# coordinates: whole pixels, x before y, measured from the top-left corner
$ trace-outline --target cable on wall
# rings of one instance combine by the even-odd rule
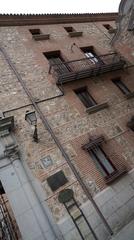
[[[5,59],[17,78],[24,90],[32,104],[35,109],[39,115],[45,128],[46,129],[47,129],[54,141],[57,146],[61,152],[63,156],[67,162],[72,171],[80,185],[88,199],[91,201],[96,211],[102,220],[110,235],[113,235],[113,232],[111,228],[100,210],[98,206],[92,197],[92,196],[87,187],[83,181],[80,175],[67,154],[59,140],[56,136],[49,123],[47,119],[43,114],[43,113],[38,105],[35,101],[33,96],[27,87],[21,76],[17,70],[15,66],[8,55],[6,51],[3,47],[0,47],[0,51],[1,51],[5,58]]]

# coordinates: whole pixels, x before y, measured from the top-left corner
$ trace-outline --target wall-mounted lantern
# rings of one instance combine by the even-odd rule
[[[25,118],[25,119],[30,125],[34,126],[34,129],[33,138],[35,142],[38,142],[38,138],[37,125],[37,119],[35,111],[26,111]]]

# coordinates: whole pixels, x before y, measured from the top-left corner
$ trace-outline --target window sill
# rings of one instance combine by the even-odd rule
[[[89,115],[90,114],[97,112],[101,110],[109,107],[108,103],[106,102],[102,104],[98,104],[86,109],[86,111]]]
[[[130,92],[130,93],[125,95],[127,99],[130,99],[134,97],[134,92]]]
[[[50,36],[49,34],[40,34],[38,35],[33,35],[33,39],[37,41],[42,40],[47,40],[51,37]]]
[[[127,169],[125,166],[120,170],[118,170],[109,176],[104,178],[106,183],[107,184],[111,184],[112,183],[117,179],[118,179],[127,173]]]
[[[69,35],[71,37],[79,37],[83,35],[83,32],[70,32]]]
[[[108,33],[111,34],[116,33],[117,29],[114,29],[112,28],[108,30]]]

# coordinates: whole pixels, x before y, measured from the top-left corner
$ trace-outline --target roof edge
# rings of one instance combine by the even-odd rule
[[[31,25],[52,24],[71,23],[85,22],[102,21],[113,21],[117,19],[118,15],[118,13],[85,13],[79,14],[81,13],[75,14],[71,13],[73,14],[0,14],[0,26],[16,26]]]

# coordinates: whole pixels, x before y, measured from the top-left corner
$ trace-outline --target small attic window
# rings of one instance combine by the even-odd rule
[[[127,124],[128,127],[133,131],[134,131],[134,116],[132,116],[130,120]]]
[[[83,34],[83,32],[75,30],[72,26],[67,26],[69,27],[64,27],[65,31],[67,32],[70,37],[81,37]]]
[[[109,24],[103,24],[104,27],[108,30],[112,29],[112,26]]]
[[[64,28],[68,33],[75,32],[74,28],[70,26],[68,27],[64,27]]]
[[[40,35],[41,33],[40,29],[31,29],[29,30],[32,35]]]
[[[116,28],[114,28],[109,24],[104,24],[102,25],[106,28],[104,29],[107,29],[108,33],[111,34],[116,32]]]

